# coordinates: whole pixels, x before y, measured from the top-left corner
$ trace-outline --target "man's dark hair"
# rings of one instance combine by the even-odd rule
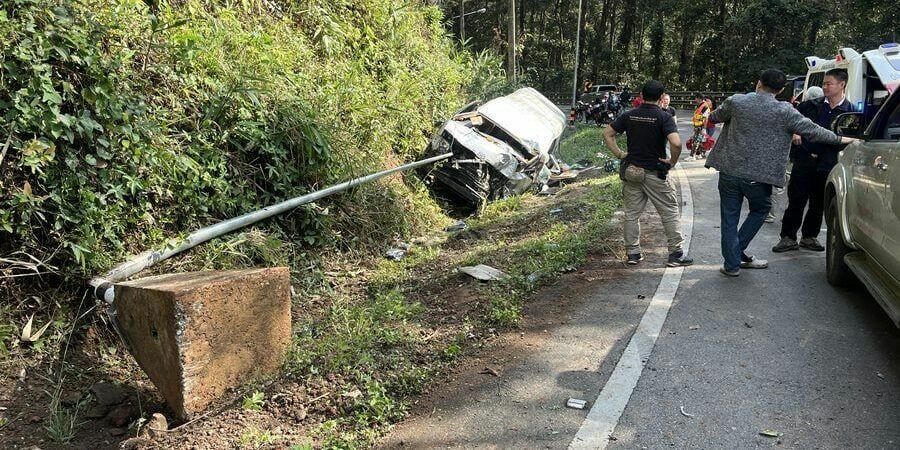
[[[783,89],[787,81],[785,74],[781,71],[777,69],[766,69],[761,72],[759,79],[767,90],[776,93]]]
[[[664,85],[660,81],[654,80],[648,80],[642,87],[641,93],[645,101],[658,101],[665,90]]]
[[[849,78],[848,73],[846,69],[831,69],[826,72],[824,76],[830,76],[834,78],[840,82],[844,82],[845,87],[847,83]]]
[[[702,99],[704,98],[703,94],[699,93],[695,93],[694,98],[697,99]]]

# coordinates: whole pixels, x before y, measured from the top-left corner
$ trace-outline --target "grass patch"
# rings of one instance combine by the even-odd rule
[[[566,134],[560,144],[559,159],[568,164],[580,163],[584,165],[603,166],[605,162],[612,158],[611,152],[604,143],[603,136],[604,128],[588,124],[576,124],[575,129],[567,129]],[[621,134],[616,137],[618,145],[622,150],[626,150],[626,136]]]
[[[484,229],[498,223],[514,221],[523,216],[523,206],[529,199],[533,198],[533,194],[527,193],[528,194],[517,195],[504,199],[488,203],[478,216],[468,221],[469,227],[474,230]]]
[[[271,445],[276,441],[276,437],[268,430],[263,431],[255,427],[250,427],[243,433],[238,441],[239,446],[242,448],[247,448],[260,449]]]
[[[546,282],[551,281],[563,273],[575,270],[584,260],[589,250],[600,247],[610,219],[615,210],[620,206],[619,181],[614,176],[599,180],[592,180],[585,183],[586,191],[584,195],[561,202],[555,206],[563,211],[555,218],[542,209],[527,214],[523,221],[545,225],[541,232],[514,242],[499,240],[481,245],[463,260],[465,264],[487,264],[504,270],[509,278],[489,287],[489,303],[485,316],[487,321],[498,326],[510,326],[518,321],[522,302],[529,294]],[[567,216],[578,216],[583,220],[563,221]]]
[[[394,289],[398,286],[409,281],[413,276],[413,269],[436,259],[441,255],[441,249],[437,246],[413,246],[409,250],[405,257],[399,261],[384,259],[379,261],[375,269],[368,277],[368,283],[370,291],[377,292],[381,292]]]
[[[58,390],[52,397],[49,409],[49,415],[48,422],[45,428],[47,435],[52,441],[63,444],[70,442],[75,437],[81,405],[80,403],[73,408],[68,408],[61,405],[60,400],[60,393]]]

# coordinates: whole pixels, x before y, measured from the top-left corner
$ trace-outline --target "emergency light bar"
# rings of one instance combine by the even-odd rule
[[[827,60],[814,56],[809,56],[805,58],[808,68],[813,69],[818,69],[825,70],[829,69],[834,68],[836,64],[836,60]]]
[[[879,51],[886,55],[891,54],[900,53],[900,44],[895,42],[893,43],[887,43],[879,45]]]
[[[855,59],[860,57],[860,54],[851,48],[841,48],[839,51],[839,55],[837,59],[839,62],[843,60]]]

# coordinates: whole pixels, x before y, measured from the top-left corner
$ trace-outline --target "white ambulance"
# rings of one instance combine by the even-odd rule
[[[808,70],[804,87],[804,93],[810,86],[821,86],[826,72],[835,68],[846,69],[848,73],[848,81],[845,93],[857,112],[863,112],[868,119],[872,118],[886,99],[900,84],[900,43],[888,43],[880,45],[878,49],[866,51],[861,54],[850,48],[841,48],[835,58],[828,60],[813,56],[805,57]]]

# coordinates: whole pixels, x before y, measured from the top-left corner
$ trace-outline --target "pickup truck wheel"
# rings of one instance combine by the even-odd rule
[[[827,208],[828,213],[827,215],[828,219],[826,249],[826,273],[828,282],[835,286],[849,286],[854,282],[855,276],[844,261],[844,256],[852,251],[845,243],[843,239],[843,235],[840,229],[840,222],[838,216],[838,211],[835,198],[831,198]]]

